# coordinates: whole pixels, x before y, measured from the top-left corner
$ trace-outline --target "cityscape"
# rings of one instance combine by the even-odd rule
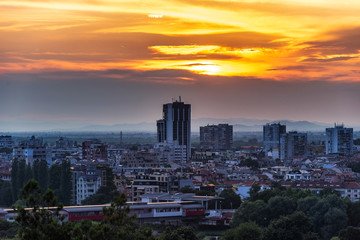
[[[74,136],[61,136],[54,142],[46,142],[41,134],[20,139],[9,135],[0,135],[1,166],[0,171],[1,183],[1,217],[10,222],[14,222],[18,213],[9,207],[20,200],[20,190],[25,183],[32,178],[39,182],[39,189],[44,192],[49,188],[53,189],[56,197],[65,205],[60,211],[66,222],[75,223],[83,220],[100,221],[104,220],[103,207],[110,203],[113,198],[123,193],[129,208],[129,215],[135,214],[137,223],[143,226],[147,224],[156,227],[159,223],[174,227],[189,226],[195,229],[218,229],[221,234],[212,232],[204,237],[220,236],[227,237],[227,229],[240,219],[248,219],[262,226],[256,219],[246,215],[241,216],[242,205],[262,192],[270,191],[269,204],[276,199],[280,212],[289,211],[287,204],[296,204],[295,200],[284,196],[271,196],[271,191],[286,191],[292,188],[292,194],[303,192],[308,198],[330,194],[358,205],[360,197],[360,138],[354,138],[353,128],[340,124],[324,129],[323,133],[287,131],[287,125],[277,122],[271,122],[264,125],[260,141],[256,137],[259,133],[248,133],[241,138],[248,140],[236,145],[234,136],[233,125],[226,123],[201,125],[197,144],[192,144],[191,124],[192,104],[183,102],[180,97],[162,105],[162,118],[154,123],[157,128],[155,143],[125,143],[123,131],[116,135],[118,142],[112,143],[93,138],[80,142],[74,140]],[[347,221],[342,222],[329,232],[311,232],[315,236],[326,239],[346,227],[352,216],[346,216]],[[307,134],[311,134],[311,141]]]
[[[358,240],[360,235],[360,1],[306,0],[136,0],[2,0],[0,4],[0,239],[9,240]]]

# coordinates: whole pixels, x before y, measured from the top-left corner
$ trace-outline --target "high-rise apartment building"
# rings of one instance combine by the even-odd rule
[[[307,152],[307,134],[305,133],[299,133],[295,131],[293,132],[286,133],[281,135],[280,142],[280,159],[283,160],[291,160],[295,157],[302,157],[306,156]]]
[[[274,149],[275,148],[279,149],[280,147],[280,138],[282,134],[286,133],[286,125],[282,125],[279,123],[274,123],[272,124],[267,124],[263,126],[263,139],[264,147],[265,151],[270,151]]]
[[[184,104],[184,102],[181,102],[181,96],[178,100],[163,105],[163,118],[157,121],[157,130],[158,142],[165,142],[174,144],[179,145],[185,145],[187,152],[187,159],[189,159],[191,152],[191,105],[189,104]]]
[[[353,128],[344,128],[344,124],[338,125],[335,124],[334,128],[326,128],[326,154],[334,153],[339,154],[345,156],[349,156],[353,155]]]
[[[233,126],[228,124],[220,124],[216,125],[209,125],[201,127],[200,128],[200,146],[202,149],[211,150],[227,150],[232,149],[233,145]]]

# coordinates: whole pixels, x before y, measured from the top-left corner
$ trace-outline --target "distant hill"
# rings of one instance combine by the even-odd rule
[[[64,132],[68,131],[85,132],[99,131],[106,132],[116,131],[135,132],[156,132],[156,122],[150,122],[132,123],[108,125],[80,123],[64,122],[40,122],[42,123],[34,122],[31,123],[27,122],[12,122],[0,121],[0,132],[37,131],[57,131]],[[238,118],[225,119],[217,118],[200,118],[192,120],[191,132],[199,132],[200,125],[201,126],[216,124],[227,123],[233,125],[234,132],[257,132],[262,131],[264,123],[279,123],[286,124],[287,128],[287,131],[325,131],[325,127],[332,127],[333,124],[317,122],[303,121],[279,120],[273,120]],[[355,131],[360,131],[360,126],[352,126],[346,125],[346,127],[353,127]]]

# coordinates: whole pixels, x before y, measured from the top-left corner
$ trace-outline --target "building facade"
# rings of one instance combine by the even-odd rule
[[[334,128],[326,128],[326,154],[331,154],[333,153],[345,156],[349,156],[353,155],[353,128],[344,128],[344,125],[337,125],[335,124]]]
[[[283,160],[291,160],[296,157],[305,157],[307,154],[307,134],[305,133],[299,133],[295,131],[293,132],[286,133],[281,135],[280,142],[280,159]]]
[[[191,104],[185,104],[182,102],[180,97],[178,102],[178,100],[163,105],[163,118],[157,121],[157,134],[158,142],[166,142],[175,144],[180,145],[185,145],[187,152],[187,161],[191,154]]]
[[[209,125],[201,127],[200,128],[200,145],[201,149],[210,150],[225,150],[232,149],[233,147],[233,126],[228,124],[220,124],[216,125]]]
[[[263,126],[263,136],[264,148],[266,152],[271,151],[276,148],[279,149],[280,147],[280,139],[281,135],[286,133],[286,125],[282,125],[279,123],[275,123],[271,124],[267,124]]]

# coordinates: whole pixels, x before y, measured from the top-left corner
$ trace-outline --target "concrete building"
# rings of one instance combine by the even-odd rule
[[[181,102],[181,96],[178,100],[163,105],[163,118],[157,121],[157,134],[158,142],[165,142],[172,143],[180,145],[185,145],[187,152],[187,161],[191,154],[191,104],[184,104],[184,102]]]
[[[84,141],[82,144],[82,158],[88,160],[106,160],[108,159],[107,146],[106,144],[100,142],[99,140],[94,139],[92,140]]]
[[[349,156],[353,155],[353,128],[344,128],[344,124],[338,125],[335,124],[334,128],[326,128],[326,154],[330,154],[333,153],[345,156]]]
[[[33,135],[31,138],[22,142],[17,146],[13,148],[13,159],[24,160],[25,160],[27,165],[29,163],[32,165],[35,160],[46,160],[49,165],[53,164],[52,163],[52,156],[51,149],[46,147],[43,143],[43,139],[41,138],[35,138]]]
[[[186,145],[180,145],[172,143],[162,142],[154,144],[154,150],[158,155],[160,163],[164,164],[165,163],[176,162],[181,163],[186,162],[187,158],[187,150]]]
[[[270,151],[274,148],[280,148],[280,138],[282,134],[286,133],[286,125],[282,125],[279,123],[274,123],[272,124],[267,124],[263,126],[263,136],[264,148],[266,152]]]
[[[13,148],[14,142],[15,141],[13,141],[11,136],[0,136],[0,148]]]
[[[102,179],[103,171],[102,171],[98,169],[94,166],[76,166],[74,170],[73,171],[73,203],[81,206],[81,202],[88,197],[96,193],[98,189],[102,186]]]
[[[307,134],[305,133],[299,133],[295,131],[287,133],[281,135],[280,142],[280,159],[283,160],[291,160],[295,157],[305,157],[307,154]]]
[[[233,126],[228,124],[220,124],[216,125],[209,125],[201,127],[200,128],[200,145],[201,149],[210,150],[225,150],[232,149],[233,147]]]

